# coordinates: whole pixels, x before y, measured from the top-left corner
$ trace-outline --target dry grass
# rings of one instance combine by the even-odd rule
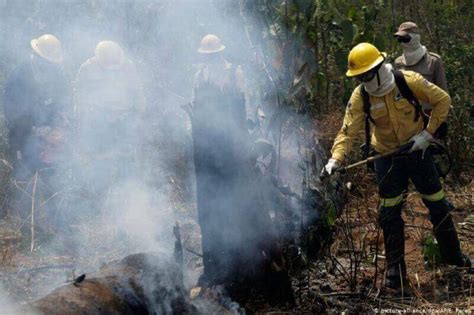
[[[425,268],[422,255],[423,242],[431,231],[431,224],[428,219],[428,211],[422,204],[419,196],[415,191],[407,194],[407,202],[403,214],[406,225],[405,231],[406,237],[406,257],[410,287],[405,294],[403,301],[399,300],[400,296],[390,294],[378,295],[373,299],[386,308],[410,309],[410,308],[438,310],[445,308],[468,310],[472,310],[472,294],[473,276],[459,271],[452,267],[438,267],[432,270]],[[358,283],[358,288],[362,289],[369,281],[376,284],[374,295],[383,284],[384,260],[383,246],[380,237],[377,241],[376,234],[377,220],[377,189],[373,181],[366,180],[355,182],[359,184],[352,192],[348,192],[349,198],[344,210],[349,213],[340,217],[338,225],[351,225],[352,240],[360,251],[368,253],[368,259],[362,261],[359,272]],[[472,257],[474,256],[474,246],[472,241],[474,237],[474,225],[469,222],[469,217],[473,212],[474,180],[467,185],[462,187],[445,186],[448,198],[456,206],[456,210],[452,212],[457,228],[463,251]],[[338,247],[347,247],[347,237],[339,236]],[[366,177],[365,171],[361,170],[358,174],[353,174],[349,179]],[[339,252],[339,260],[349,259],[351,255]],[[378,257],[374,250],[379,241]],[[337,291],[346,289],[342,287]],[[409,298],[405,295],[410,294]]]
[[[18,246],[22,239],[21,232],[12,230],[7,222],[1,220],[0,225],[0,270],[6,270],[14,266],[14,259],[18,249]]]

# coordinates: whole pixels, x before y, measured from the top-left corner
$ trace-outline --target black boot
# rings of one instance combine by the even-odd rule
[[[451,216],[449,212],[451,207],[446,199],[434,202],[424,201],[430,210],[430,217],[433,227],[434,234],[439,245],[440,252],[444,263],[461,267],[471,267],[472,263],[468,256],[462,253],[456,230]]]
[[[450,214],[448,213],[442,221],[438,224],[433,223],[434,234],[439,245],[440,252],[444,263],[450,265],[454,265],[460,267],[471,267],[471,261],[461,250],[460,245],[456,231],[455,227]]]
[[[398,264],[390,264],[389,266],[387,262],[387,269],[385,279],[385,287],[390,288],[395,290],[399,289],[407,283],[406,272],[406,266],[404,260],[403,260]]]
[[[382,207],[379,216],[379,222],[383,230],[386,259],[386,267],[387,265],[385,280],[385,286],[396,290],[402,286],[402,282],[406,284],[406,267],[404,259],[404,246],[405,242],[404,233],[404,223],[401,217],[401,205],[394,207]]]

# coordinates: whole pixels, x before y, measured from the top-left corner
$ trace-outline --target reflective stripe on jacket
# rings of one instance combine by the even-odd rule
[[[397,87],[383,97],[370,96],[371,110],[371,116],[375,122],[372,131],[371,144],[377,152],[384,153],[394,149],[399,146],[408,142],[410,138],[423,130],[423,120],[421,116],[415,123],[415,108],[405,99],[401,95]],[[420,74],[410,71],[403,71],[406,81],[414,95],[419,101],[429,103],[434,107],[426,129],[433,135],[442,122],[446,120],[451,102],[449,95],[439,87],[425,79]],[[365,117],[361,92],[359,85],[353,92],[347,106],[342,127],[337,135],[332,148],[332,158],[343,161],[346,155],[351,151],[354,138],[364,130]]]

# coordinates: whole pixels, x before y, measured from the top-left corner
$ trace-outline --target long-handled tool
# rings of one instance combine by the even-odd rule
[[[381,158],[382,158],[407,151],[412,147],[413,143],[414,142],[410,142],[390,151],[372,156],[367,158],[367,159],[354,163],[347,166],[336,169],[337,172],[345,172],[353,168],[370,163]]]
[[[358,162],[349,165],[344,167],[339,167],[339,168],[335,170],[335,172],[344,173],[348,170],[372,162],[381,158],[401,153],[407,151],[412,147],[413,143],[414,142],[409,142],[405,144],[394,149],[390,151],[372,156]],[[320,175],[320,180],[324,180],[328,174],[325,170],[324,167]]]

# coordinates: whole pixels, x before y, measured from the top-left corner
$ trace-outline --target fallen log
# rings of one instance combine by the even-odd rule
[[[79,283],[73,283],[60,287],[44,297],[32,303],[31,308],[38,313],[51,315],[68,314],[181,314],[198,313],[194,306],[192,305],[184,288],[182,280],[182,274],[176,263],[171,259],[161,257],[150,254],[141,253],[128,256],[123,259],[109,263],[100,269],[97,273],[88,275]]]

